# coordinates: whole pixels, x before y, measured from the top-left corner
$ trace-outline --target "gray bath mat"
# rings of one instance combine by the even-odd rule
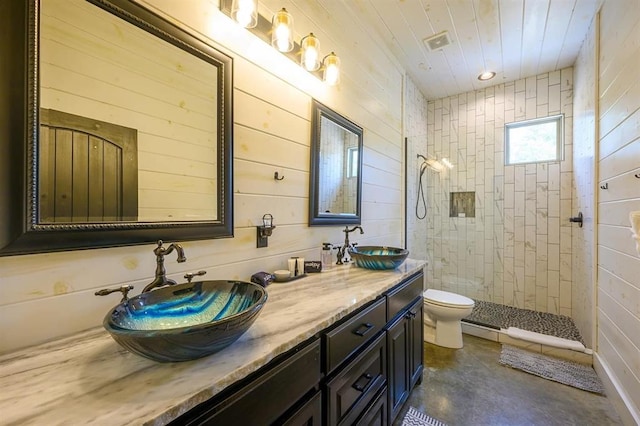
[[[521,370],[534,375],[580,389],[599,394],[604,394],[604,388],[600,380],[591,366],[585,365],[570,361],[555,358],[538,353],[528,351],[509,345],[503,344],[499,362],[504,365]]]
[[[409,407],[409,409],[404,417],[402,422],[402,426],[446,426],[446,424],[432,417],[420,412],[413,407]]]

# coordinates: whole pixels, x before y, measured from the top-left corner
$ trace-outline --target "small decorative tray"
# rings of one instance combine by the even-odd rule
[[[276,278],[275,277],[274,282],[287,282],[294,281],[296,280],[307,276],[307,274],[306,273],[297,276],[284,278]]]

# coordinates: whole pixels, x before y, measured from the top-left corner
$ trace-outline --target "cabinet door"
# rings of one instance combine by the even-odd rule
[[[390,424],[397,415],[408,396],[410,390],[409,373],[409,363],[410,323],[404,316],[400,316],[392,323],[388,327],[387,335],[388,347],[388,363],[389,367],[388,380],[388,408],[390,416]]]
[[[283,424],[283,426],[322,426],[322,392],[318,391],[314,396],[299,409],[294,412]]]
[[[421,383],[424,360],[424,333],[423,322],[424,311],[422,299],[418,299],[407,311],[407,315],[409,323],[410,335],[410,357],[409,361],[410,383],[410,390],[417,384]]]
[[[386,426],[388,413],[387,412],[387,393],[385,388],[376,399],[356,423],[357,426]]]

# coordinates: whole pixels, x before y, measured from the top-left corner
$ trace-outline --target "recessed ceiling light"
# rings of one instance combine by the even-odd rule
[[[486,71],[482,73],[476,78],[481,81],[486,81],[491,79],[495,77],[496,73],[492,71]]]

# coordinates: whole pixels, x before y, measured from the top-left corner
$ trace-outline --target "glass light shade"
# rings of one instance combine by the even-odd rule
[[[233,0],[232,4],[231,13],[232,18],[242,26],[246,28],[254,28],[257,24],[258,20],[257,5],[257,0]]]
[[[274,15],[272,22],[272,46],[281,52],[289,52],[294,48],[293,33],[293,16],[287,12],[285,8],[283,8]]]
[[[337,85],[340,81],[340,60],[336,54],[332,52],[323,59],[324,68],[324,73],[323,78],[326,83],[330,85]]]
[[[312,32],[308,36],[304,37],[301,41],[301,65],[308,71],[317,71],[320,67],[320,60],[319,53],[320,43],[317,37],[316,38]]]

